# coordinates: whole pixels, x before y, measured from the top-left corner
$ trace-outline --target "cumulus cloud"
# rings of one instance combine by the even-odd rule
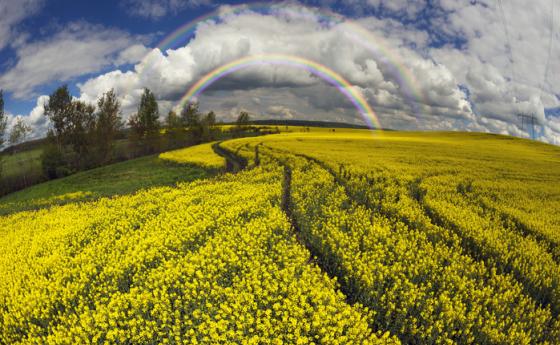
[[[504,8],[504,17],[511,20],[506,26],[511,37],[511,45],[505,37],[502,16],[493,2],[448,1],[444,0],[426,5],[423,1],[407,7],[408,2],[375,0],[345,2],[360,9],[364,15],[356,21],[368,34],[348,23],[325,24],[317,10],[285,6],[277,9],[273,15],[245,10],[232,14],[225,10],[222,18],[199,25],[194,38],[184,47],[163,51],[154,48],[131,70],[116,70],[94,77],[79,85],[81,99],[91,102],[112,87],[120,95],[126,117],[135,110],[144,86],[152,89],[166,109],[170,109],[195,82],[214,69],[242,57],[261,54],[279,54],[294,55],[314,61],[338,73],[363,94],[375,110],[383,126],[398,129],[459,130],[478,131],[527,136],[527,128],[521,128],[517,113],[532,113],[542,127],[538,132],[545,141],[556,142],[560,136],[558,117],[547,115],[546,109],[560,108],[560,101],[549,86],[560,84],[559,61],[547,58],[549,50],[553,57],[559,55],[560,44],[556,31],[550,37],[546,0],[541,0],[540,9],[521,15],[525,4],[520,0],[509,2]],[[203,109],[213,109],[224,119],[234,119],[239,110],[248,110],[257,117],[276,116],[360,123],[360,114],[339,90],[311,71],[284,64],[260,64],[237,71],[213,84],[199,98]],[[382,9],[379,16],[368,15],[368,8]],[[511,24],[516,16],[523,16],[519,26]],[[423,13],[418,21],[410,22],[408,18]],[[131,48],[130,55],[138,56],[142,51]],[[332,5],[338,1],[326,1]]]
[[[271,116],[274,117],[284,119],[293,119],[294,117],[294,111],[288,107],[281,105],[272,105],[274,106],[269,106],[266,113]]]
[[[170,14],[176,14],[184,9],[202,6],[211,4],[212,0],[121,0],[120,6],[130,15],[155,20],[159,19]]]
[[[513,135],[527,136],[527,127],[521,131],[518,113],[533,114],[541,127],[544,141],[554,142],[545,133],[559,133],[552,130],[550,119],[545,117],[545,110],[558,107],[559,101],[557,87],[560,83],[560,61],[554,57],[560,56],[560,32],[554,18],[560,11],[559,2],[547,0],[535,0],[528,9],[526,1],[520,0],[502,1],[480,0],[476,1],[462,0],[414,1],[360,0],[339,1],[335,0],[310,0],[306,2],[332,6],[344,6],[364,15],[373,14],[384,22],[398,21],[407,23],[411,31],[427,33],[427,39],[416,45],[412,43],[418,40],[411,39],[411,45],[417,52],[450,70],[457,83],[468,93],[467,97],[477,117],[468,123],[480,130],[505,131]],[[503,124],[496,126],[495,121]],[[467,128],[463,124],[460,129]]]
[[[146,53],[146,49],[143,45],[138,43],[139,37],[134,37],[123,31],[90,24],[86,22],[75,22],[69,24],[62,30],[46,41],[40,41],[23,44],[16,49],[17,63],[0,76],[0,84],[16,98],[26,98],[33,94],[36,87],[53,81],[68,81],[75,77],[100,71],[110,66],[135,63]]]
[[[404,90],[410,87],[402,81],[402,72],[395,68],[395,63],[379,47],[379,42],[370,37],[359,37],[371,40],[368,45],[356,39],[351,25],[343,23],[329,27],[320,22],[319,17],[307,16],[305,21],[300,17],[294,18],[295,12],[287,10],[274,16],[247,11],[234,16],[224,16],[220,21],[207,23],[198,28],[195,38],[184,47],[164,52],[155,49],[131,71],[114,71],[89,80],[79,86],[82,93],[82,99],[92,101],[112,86],[124,97],[123,103],[125,107],[134,105],[144,86],[154,90],[161,100],[178,100],[194,82],[213,69],[241,57],[263,54],[275,54],[296,55],[320,63],[346,78],[351,84],[361,89],[373,106],[386,111],[379,112],[379,116],[395,122],[397,117],[409,122],[415,101]],[[273,89],[288,88],[291,94],[301,96],[300,109],[308,107],[309,113],[320,111],[334,115],[346,112],[348,118],[354,118],[358,115],[351,102],[343,96],[337,88],[330,85],[310,71],[280,64],[263,64],[238,71],[216,83],[207,90],[208,94],[224,91],[239,90]],[[464,94],[458,87],[450,71],[444,66],[425,59],[407,46],[411,36],[425,41],[425,35],[417,33],[410,34],[404,26],[395,22],[391,24],[395,29],[386,42],[395,53],[407,57],[402,63],[402,68],[409,68],[419,81],[415,86],[425,95],[422,100],[421,110],[451,116],[469,118],[471,112]],[[382,28],[382,22],[377,19],[363,22],[369,29]],[[258,112],[266,112],[270,106],[278,106],[278,101],[258,105]]]
[[[7,121],[6,136],[7,138],[18,118],[22,119],[31,127],[32,131],[27,137],[28,140],[44,137],[47,132],[49,124],[48,119],[44,115],[44,105],[49,101],[49,96],[43,95],[38,97],[35,107],[31,110],[29,114],[23,114],[15,115],[7,112]],[[5,147],[9,144],[5,143]]]
[[[474,105],[478,116],[511,124],[505,129],[500,129],[510,134],[527,136],[528,128],[520,132],[520,123],[517,114],[529,114],[535,117],[544,134],[550,133],[541,138],[552,143],[551,135],[560,133],[552,130],[550,119],[545,118],[545,109],[558,107],[560,103],[552,86],[560,83],[560,65],[554,57],[560,54],[560,35],[553,25],[551,13],[555,2],[543,0],[535,1],[530,12],[522,0],[503,2],[501,9],[498,2],[483,1],[475,3],[442,1],[442,5],[450,11],[448,17],[454,34],[463,37],[466,43],[462,50],[447,46],[431,50],[431,54],[435,60],[447,66],[455,76],[470,92],[470,100]],[[495,130],[488,122],[479,121],[482,125]]]

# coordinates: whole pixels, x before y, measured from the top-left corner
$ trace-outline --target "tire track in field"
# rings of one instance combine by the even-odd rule
[[[451,231],[457,236],[460,241],[459,245],[465,255],[469,256],[476,261],[483,262],[487,268],[495,267],[503,274],[510,274],[523,288],[524,292],[540,305],[544,307],[550,307],[554,318],[557,318],[560,314],[560,308],[554,304],[553,292],[545,288],[544,290],[524,276],[523,272],[506,262],[504,262],[498,253],[488,253],[476,240],[465,235],[459,226],[454,223],[447,220],[429,206],[420,198],[414,198],[414,195],[408,195],[416,201],[423,212],[428,218],[432,226]],[[393,221],[400,221],[412,229],[423,231],[422,227],[406,217],[402,217],[386,210],[381,206],[378,208],[373,208],[369,202],[358,199],[347,181],[333,170],[330,166],[316,158],[304,155],[266,146],[269,150],[302,158],[312,163],[316,164],[333,176],[335,182],[343,187],[345,192],[349,198],[357,204],[365,207],[373,211],[379,212],[384,216]],[[430,240],[434,243],[439,242],[446,245],[451,249],[452,246],[443,239],[429,236]],[[414,194],[414,184],[419,184],[419,181],[413,181],[411,187],[411,193]]]
[[[463,255],[470,257],[476,262],[483,263],[489,270],[500,262],[504,263],[499,256],[491,255],[480,250],[481,244],[467,237],[462,236],[460,229],[455,226],[444,221],[425,204],[422,197],[415,197],[420,191],[416,191],[422,181],[414,181],[408,186],[409,192],[405,195],[413,199],[421,209],[426,217],[427,224],[423,225],[387,209],[382,205],[377,206],[369,201],[358,196],[350,183],[351,175],[344,171],[337,173],[326,163],[316,158],[278,148],[273,148],[260,143],[261,150],[255,149],[255,155],[265,156],[284,168],[281,206],[293,227],[297,240],[307,249],[311,256],[309,262],[315,264],[330,277],[338,279],[338,290],[345,295],[348,304],[353,305],[359,301],[357,290],[353,287],[352,282],[347,281],[348,276],[342,271],[338,271],[332,267],[340,267],[340,263],[323,254],[321,250],[311,245],[313,238],[307,238],[308,234],[302,230],[294,213],[294,206],[292,196],[292,170],[289,163],[292,157],[301,158],[325,170],[344,191],[351,201],[383,216],[392,221],[402,222],[413,230],[424,231],[424,226],[431,226],[442,231],[449,231],[457,237],[453,240],[448,240],[432,231],[427,231],[427,239],[434,244],[439,243],[446,246],[451,250],[455,249],[462,250]],[[537,287],[523,279],[522,273],[512,267],[502,265],[501,274],[510,275],[519,285],[525,295],[533,299],[541,308],[552,308],[552,323],[559,317],[549,296],[542,299],[542,292],[539,292]]]
[[[329,267],[341,267],[340,262],[335,262],[320,250],[314,247],[308,239],[306,235],[301,229],[296,217],[293,212],[293,201],[291,196],[292,190],[292,171],[288,164],[278,161],[278,164],[284,167],[284,173],[281,205],[282,209],[288,218],[294,231],[296,238],[301,245],[311,254],[307,264],[315,264],[331,279],[336,279],[338,288],[337,288],[345,297],[346,303],[353,305],[358,302],[358,294],[355,288],[356,284],[346,284],[343,282],[347,281],[348,276],[344,274],[335,272]]]
[[[503,228],[508,229],[518,234],[523,237],[533,240],[539,244],[545,251],[549,253],[557,264],[560,264],[560,244],[546,234],[525,223],[524,221],[507,211],[501,209],[497,206],[493,205],[490,200],[484,200],[480,195],[476,194],[473,196],[481,207],[486,211],[499,217],[500,222]]]
[[[338,289],[345,297],[346,302],[350,305],[357,303],[356,293],[354,293],[350,287],[340,283],[345,281],[343,276],[335,274],[328,268],[334,264],[329,262],[327,259],[320,251],[313,247],[302,232],[297,220],[293,213],[293,201],[291,196],[292,190],[292,170],[287,162],[266,153],[260,153],[257,145],[255,149],[255,167],[260,163],[259,156],[267,156],[279,165],[283,167],[282,191],[281,195],[280,206],[288,219],[298,242],[308,251],[310,256],[307,263],[316,265],[331,279],[336,279],[338,283]],[[215,153],[225,158],[228,166],[227,172],[235,173],[248,166],[246,159],[220,146],[220,142],[213,145]],[[272,149],[261,144],[265,149]]]
[[[226,160],[226,172],[236,173],[246,168],[248,164],[246,159],[224,148],[220,145],[223,141],[218,142],[214,144],[213,143],[212,148],[216,154],[222,157]]]

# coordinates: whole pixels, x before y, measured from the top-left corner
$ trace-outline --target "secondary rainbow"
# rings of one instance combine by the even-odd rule
[[[260,54],[243,57],[223,65],[215,69],[208,73],[196,82],[181,99],[179,105],[182,106],[197,99],[203,91],[217,81],[237,71],[245,69],[250,67],[262,65],[278,65],[296,68],[303,69],[322,79],[337,88],[356,108],[370,128],[383,129],[376,114],[367,101],[361,91],[351,84],[340,75],[328,67],[311,60],[297,56],[292,55],[274,54]]]
[[[415,121],[421,118],[423,104],[427,104],[426,96],[413,74],[397,53],[390,49],[388,44],[380,37],[375,35],[358,23],[341,15],[325,9],[310,8],[299,4],[282,2],[274,3],[258,1],[252,1],[245,4],[221,6],[213,11],[183,25],[164,38],[158,45],[158,49],[163,53],[168,50],[186,44],[188,40],[194,37],[201,25],[210,25],[226,21],[230,17],[250,12],[268,15],[286,15],[292,18],[297,18],[312,21],[317,21],[326,27],[335,29],[345,34],[347,38],[366,49],[376,58],[376,62],[383,64],[395,79],[405,99],[413,111]],[[146,60],[144,64],[150,64]]]

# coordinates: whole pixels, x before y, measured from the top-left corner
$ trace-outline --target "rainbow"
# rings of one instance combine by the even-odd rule
[[[402,92],[409,103],[413,111],[417,122],[422,112],[420,107],[424,104],[428,104],[427,98],[412,72],[392,50],[385,44],[381,44],[381,40],[373,35],[372,33],[361,26],[353,22],[347,21],[340,25],[347,26],[352,29],[342,31],[355,43],[360,45],[374,55],[379,58],[380,62],[389,67],[391,73],[397,80]],[[375,45],[370,42],[378,42]],[[366,41],[364,37],[370,38]]]
[[[261,54],[257,55],[248,56],[232,61],[217,68],[208,73],[196,82],[179,101],[179,106],[183,107],[184,105],[197,99],[202,92],[217,81],[235,72],[249,67],[263,65],[279,65],[303,69],[315,75],[336,87],[354,105],[370,128],[383,129],[376,114],[360,91],[341,76],[331,69],[323,65],[308,59],[292,55],[274,54]]]
[[[309,9],[302,5],[298,5],[287,3],[276,3],[256,1],[235,5],[223,5],[208,13],[198,17],[184,24],[162,39],[156,46],[163,52],[169,49],[175,48],[186,43],[190,38],[195,36],[196,31],[200,23],[218,22],[222,22],[230,17],[251,11],[255,13],[259,13],[272,14],[277,13],[281,10],[288,8]],[[324,23],[332,22],[335,17],[343,18],[341,16],[335,14],[331,15],[321,15],[320,18]],[[290,14],[302,17],[308,17],[309,20],[314,18],[310,15],[306,15],[301,12],[290,11]]]
[[[342,32],[348,38],[368,51],[375,57],[377,62],[386,66],[390,73],[395,79],[404,97],[414,113],[416,121],[421,117],[423,104],[428,104],[426,96],[413,74],[399,56],[380,38],[356,22],[350,20],[339,14],[323,9],[309,8],[303,5],[283,2],[255,2],[238,5],[231,5],[221,6],[209,13],[199,17],[181,26],[163,39],[157,46],[162,53],[187,43],[189,39],[195,37],[197,29],[203,24],[225,22],[228,17],[250,12],[268,15],[276,15],[287,14],[291,17],[306,19],[312,21],[317,21],[326,28],[333,28]],[[143,65],[150,65],[149,54],[144,59]]]

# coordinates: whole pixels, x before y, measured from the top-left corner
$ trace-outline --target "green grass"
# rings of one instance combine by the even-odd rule
[[[178,182],[190,181],[206,177],[211,174],[209,170],[194,165],[182,165],[167,163],[154,155],[131,160],[86,171],[64,178],[36,185],[0,198],[0,215],[31,209],[37,209],[72,202],[88,201],[103,197],[133,193],[139,190],[151,187],[169,185],[173,185]]]
[[[29,175],[38,174],[41,172],[41,160],[42,148],[34,148],[16,153],[12,155],[5,154],[1,163],[1,172],[0,179],[21,176],[24,172]],[[277,126],[257,125],[256,127],[265,130],[274,130],[277,128],[282,132],[302,132],[309,128],[309,131],[315,133],[325,133],[332,132],[333,128],[312,127],[292,126]],[[115,151],[118,156],[129,156],[130,142],[128,139],[119,139],[115,141]],[[236,126],[234,125],[219,125],[218,127],[223,133]],[[351,129],[337,128],[334,130],[340,133],[352,131]]]
[[[21,175],[23,171],[35,171],[41,169],[41,164],[40,157],[43,151],[41,148],[24,151],[10,155],[8,154],[3,156],[2,163],[2,177],[10,177],[14,176]]]

